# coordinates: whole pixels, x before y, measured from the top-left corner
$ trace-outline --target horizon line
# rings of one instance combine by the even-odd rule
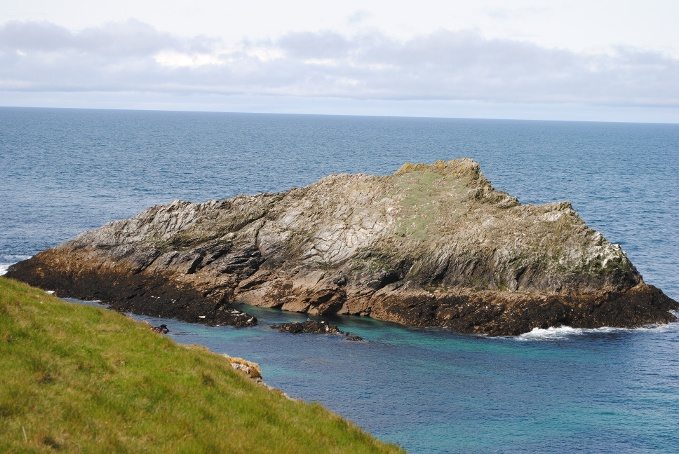
[[[106,111],[133,112],[192,113],[220,114],[261,115],[317,116],[338,117],[383,118],[450,120],[504,121],[564,123],[592,123],[615,124],[638,124],[678,126],[679,122],[636,121],[612,120],[571,120],[549,119],[493,117],[479,117],[420,115],[391,115],[336,113],[310,113],[288,112],[245,111],[213,110],[174,109],[140,108],[110,107],[64,107],[42,106],[0,105],[0,109],[23,109],[46,110],[83,110]]]

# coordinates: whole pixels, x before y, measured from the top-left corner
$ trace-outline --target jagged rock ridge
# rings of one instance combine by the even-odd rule
[[[203,203],[176,202],[151,208],[130,219],[111,223],[11,267],[9,275],[63,294],[102,299],[122,309],[208,323],[247,326],[257,320],[230,307],[235,302],[315,314],[359,314],[419,327],[438,326],[464,332],[509,335],[549,326],[634,326],[675,320],[670,311],[679,305],[654,287],[646,284],[619,246],[609,243],[601,234],[589,228],[567,202],[543,205],[521,205],[516,198],[494,189],[480,171],[479,165],[468,158],[431,164],[406,164],[391,176],[332,175],[304,188]]]

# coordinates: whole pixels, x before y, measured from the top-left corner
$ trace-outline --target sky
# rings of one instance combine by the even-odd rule
[[[400,2],[376,0],[330,2],[301,0],[273,1],[82,1],[0,0],[0,106],[108,108],[487,118],[653,122],[679,122],[679,2],[671,0],[433,1]]]

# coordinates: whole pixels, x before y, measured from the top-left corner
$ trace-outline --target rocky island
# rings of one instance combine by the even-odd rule
[[[367,316],[417,327],[442,327],[460,332],[496,335],[516,335],[537,328],[564,325],[587,328],[604,326],[633,327],[676,320],[670,311],[679,308],[679,304],[652,285],[647,284],[621,249],[587,226],[568,202],[540,205],[523,205],[514,197],[494,189],[473,160],[463,159],[429,164],[406,164],[391,176],[333,174],[307,187],[203,203],[176,202],[151,208],[130,219],[111,223],[10,267],[7,275],[65,296],[102,300],[121,310],[212,324],[253,325],[257,319],[233,307],[235,302],[319,315],[350,314]]]

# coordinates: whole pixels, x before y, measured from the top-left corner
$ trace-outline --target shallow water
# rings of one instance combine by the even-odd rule
[[[273,191],[306,184],[332,172],[392,173],[403,161],[429,161],[471,155],[494,185],[530,203],[570,199],[588,223],[622,245],[647,281],[679,299],[677,264],[679,253],[679,126],[657,125],[228,114],[66,110],[0,109],[0,189],[4,206],[0,221],[0,266],[9,264],[110,220],[129,216],[148,206],[178,198],[197,201],[260,191]],[[216,351],[260,361],[266,382],[304,400],[317,400],[380,437],[398,443],[413,452],[562,452],[566,451],[677,452],[679,409],[679,324],[644,330],[540,330],[515,338],[484,338],[431,330],[412,330],[368,319],[340,318],[341,328],[364,337],[367,342],[351,342],[339,337],[283,334],[267,328],[270,322],[306,318],[299,315],[248,307],[263,323],[253,329],[212,328],[169,320],[149,319],[154,323],[166,323],[177,341],[203,344]]]

